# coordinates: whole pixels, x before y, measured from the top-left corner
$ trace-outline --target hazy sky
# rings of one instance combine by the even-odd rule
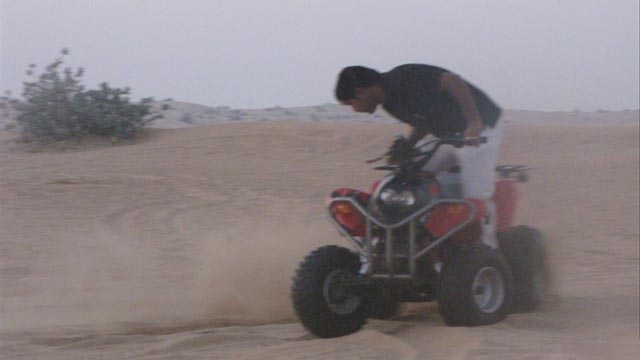
[[[257,0],[253,1],[157,0],[0,0],[0,90],[21,91],[21,82],[27,80],[24,70],[29,63],[47,65],[58,55],[61,48],[69,47],[68,65],[86,67],[85,83],[91,88],[104,81],[118,87],[130,86],[135,97],[150,96],[193,102],[213,106],[225,105],[243,108],[313,105],[334,101],[333,90],[337,74],[343,66],[361,64],[385,71],[397,65],[412,62],[435,64],[456,72],[485,91],[506,109],[569,110],[622,109],[639,107],[639,0],[449,0],[443,1],[413,0],[367,1],[331,0],[305,1]]]

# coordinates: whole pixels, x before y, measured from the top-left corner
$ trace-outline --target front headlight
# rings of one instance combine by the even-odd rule
[[[399,193],[398,193],[393,189],[389,188],[384,190],[380,193],[380,200],[387,205],[396,205],[411,206],[415,204],[415,197],[413,193],[409,190],[405,190]]]

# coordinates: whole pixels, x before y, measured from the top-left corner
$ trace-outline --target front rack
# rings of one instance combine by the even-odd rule
[[[361,256],[362,266],[359,274],[374,278],[399,279],[414,279],[416,274],[416,261],[438,246],[467,225],[474,219],[476,212],[475,206],[471,202],[460,199],[441,199],[435,200],[411,215],[395,223],[386,223],[377,219],[359,204],[353,197],[336,197],[331,199],[328,204],[329,219],[341,235],[345,236]],[[439,204],[457,204],[467,206],[470,211],[467,219],[433,241],[422,249],[418,250],[416,240],[416,220]],[[364,242],[350,235],[335,219],[331,210],[332,205],[338,202],[350,202],[365,218],[365,233]],[[409,268],[409,273],[395,273],[393,263],[393,230],[403,226],[409,224],[409,243],[407,256]],[[373,252],[372,223],[385,230],[385,241],[386,273],[374,272],[373,261]]]

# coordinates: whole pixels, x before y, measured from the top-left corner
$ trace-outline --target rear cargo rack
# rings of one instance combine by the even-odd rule
[[[529,178],[527,171],[533,169],[533,167],[524,165],[500,165],[495,168],[495,170],[501,178],[512,178],[516,179],[520,182],[527,182]]]

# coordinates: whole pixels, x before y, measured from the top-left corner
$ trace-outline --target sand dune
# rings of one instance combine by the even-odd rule
[[[390,321],[371,321],[362,332],[339,339],[314,339],[294,319],[289,301],[290,278],[305,253],[324,244],[346,244],[324,217],[324,197],[335,187],[366,188],[379,174],[363,162],[380,154],[396,134],[407,130],[403,125],[299,121],[222,124],[170,130],[152,129],[147,138],[132,145],[85,150],[30,153],[4,148],[0,161],[0,358],[87,359],[225,358],[242,359],[370,358],[391,359],[514,359],[636,358],[640,353],[638,326],[639,202],[638,125],[592,127],[507,124],[500,162],[533,164],[532,181],[522,186],[523,198],[517,221],[538,227],[548,236],[556,278],[555,291],[539,313],[513,315],[501,324],[476,328],[447,328],[432,304],[407,306],[399,317]]]
[[[158,110],[163,105],[168,105],[171,109],[163,112],[163,118],[153,122],[152,126],[158,128],[172,128],[190,127],[194,125],[207,125],[231,122],[284,121],[307,119],[318,122],[333,121],[346,121],[389,124],[394,124],[398,121],[383,110],[378,111],[373,115],[354,112],[349,107],[338,104],[327,103],[323,105],[292,107],[278,107],[251,109],[234,109],[227,106],[210,107],[198,104],[168,99],[154,104]],[[539,111],[512,109],[504,109],[502,119],[505,123],[528,124],[555,124],[588,126],[617,125],[633,125],[637,126],[640,120],[638,109],[614,110],[581,111],[577,109],[572,111]],[[3,121],[0,117],[0,126]]]

